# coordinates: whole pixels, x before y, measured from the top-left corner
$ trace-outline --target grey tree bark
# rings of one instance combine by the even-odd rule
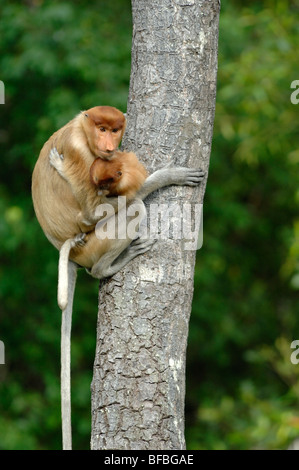
[[[151,251],[130,262],[124,270],[100,286],[96,357],[92,387],[92,426],[91,449],[145,450],[185,449],[184,429],[185,361],[189,318],[192,300],[195,251],[185,251],[184,240],[171,238],[157,241]],[[175,165],[202,168],[207,176],[213,129],[216,89],[219,5],[219,0],[132,0],[133,26],[132,65],[127,115],[128,123],[124,144],[125,149],[135,151],[151,172],[172,161]],[[174,202],[182,207],[183,203],[202,203],[206,184],[206,178],[198,188],[173,186],[159,191],[147,198],[146,205]]]

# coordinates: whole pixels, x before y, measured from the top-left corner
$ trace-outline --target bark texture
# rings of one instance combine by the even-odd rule
[[[193,293],[195,251],[184,251],[184,241],[174,239],[158,240],[151,251],[130,262],[125,269],[100,286],[97,345],[92,386],[92,426],[91,449],[145,449],[185,449],[184,429],[185,361],[189,318]],[[202,168],[206,173],[206,178],[198,188],[172,186],[159,191],[148,198],[145,204],[203,202],[212,140],[216,90],[219,0],[132,0],[133,26],[132,63],[130,88],[127,113],[128,124],[123,148],[135,151],[151,172],[172,161],[175,165]]]

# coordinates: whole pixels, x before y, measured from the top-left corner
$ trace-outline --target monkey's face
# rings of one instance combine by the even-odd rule
[[[110,160],[113,156],[115,152],[118,148],[121,138],[121,129],[117,128],[110,129],[106,126],[100,126],[96,131],[97,136],[96,137],[97,156],[105,160]]]
[[[81,114],[84,116],[83,124],[89,146],[92,152],[96,157],[100,157],[104,160],[110,160],[113,156],[119,145],[125,129],[125,117],[120,111],[114,108],[102,106],[104,107],[98,107],[92,108]]]
[[[115,191],[118,184],[122,176],[122,163],[118,160],[113,160],[108,161],[101,158],[97,158],[93,163],[90,168],[90,177],[91,181],[98,189],[103,190],[107,190],[110,192]]]

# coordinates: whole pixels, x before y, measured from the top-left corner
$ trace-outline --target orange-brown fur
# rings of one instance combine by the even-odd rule
[[[117,151],[111,160],[107,161],[100,158],[96,159],[91,166],[90,173],[91,181],[101,190],[107,191],[107,196],[126,196],[129,201],[134,197],[143,184],[147,176],[147,172],[143,165],[138,160],[135,154],[131,152],[121,152]]]
[[[114,196],[126,196],[129,201],[125,207],[139,213],[140,218],[135,226],[138,231],[140,219],[146,216],[146,209],[142,201],[151,192],[171,184],[187,184],[194,186],[204,177],[200,171],[184,168],[162,168],[146,179],[146,171],[133,153],[119,152],[117,149],[125,129],[125,116],[115,108],[105,107],[95,107],[81,113],[52,136],[43,147],[33,173],[32,186],[32,196],[37,217],[46,235],[53,245],[60,250],[59,263],[58,302],[62,310],[61,343],[61,400],[63,449],[72,449],[71,426],[70,355],[72,307],[75,285],[77,267],[71,260],[88,269],[92,276],[101,279],[111,276],[123,268],[126,264],[137,256],[150,250],[154,241],[135,238],[135,231],[127,231],[127,221],[116,222],[116,227],[121,229],[120,237],[98,239],[95,234],[95,225],[98,221],[95,210],[100,203],[110,203],[117,209],[118,199],[125,200]]]
[[[126,160],[132,169],[127,173],[123,166],[123,176],[121,180],[120,194],[125,194],[131,199],[137,191],[129,186],[135,184],[134,166],[136,163],[136,174],[140,176],[142,172],[137,157],[132,153],[123,153],[117,150],[125,129],[125,116],[115,108],[103,106],[104,107],[95,107],[81,113],[59,130],[52,135],[48,141],[44,144],[34,169],[32,180],[32,195],[36,215],[45,234],[52,244],[59,250],[66,240],[74,237],[83,230],[78,220],[78,215],[81,211],[86,220],[93,216],[96,208],[100,203],[111,202],[111,198],[98,194],[98,189],[90,179],[90,168],[97,157],[108,160],[114,158]],[[87,268],[91,268],[110,248],[111,240],[98,240],[95,235],[94,226],[90,226],[85,239],[86,244],[73,249],[70,254],[70,259]],[[63,162],[68,181],[62,178],[60,174],[51,165],[49,159],[50,150],[55,147],[64,158]]]

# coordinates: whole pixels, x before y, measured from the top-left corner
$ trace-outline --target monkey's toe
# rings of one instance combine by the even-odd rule
[[[86,243],[85,239],[86,237],[86,233],[80,233],[76,235],[74,239],[76,246],[84,246]]]
[[[146,252],[149,251],[156,242],[156,240],[154,239],[146,239],[138,238],[134,240],[133,240],[131,244],[128,249],[129,253],[133,255],[133,254],[137,256],[138,255]]]

